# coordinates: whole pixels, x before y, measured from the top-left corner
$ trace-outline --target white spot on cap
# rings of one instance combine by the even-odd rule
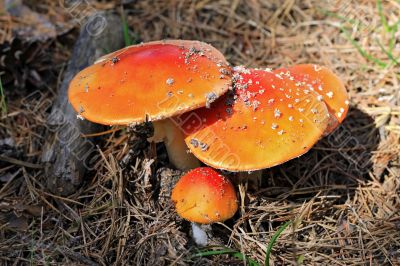
[[[173,85],[174,81],[174,79],[173,78],[169,78],[166,80],[166,84],[170,86]]]
[[[247,69],[243,66],[235,66],[234,68],[233,66],[233,71],[240,73],[246,74],[250,74],[250,70]]]
[[[281,117],[281,113],[279,109],[275,109],[274,112],[274,117],[276,118],[280,118]]]
[[[318,72],[319,71],[322,69],[321,66],[314,64],[314,70]]]
[[[329,97],[328,98],[332,99],[333,97],[333,93],[334,92],[330,91],[327,93],[325,94]]]

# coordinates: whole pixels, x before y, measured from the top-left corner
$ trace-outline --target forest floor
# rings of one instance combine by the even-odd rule
[[[264,263],[268,244],[284,223],[292,221],[273,245],[270,260],[272,265],[400,265],[400,1],[341,0],[203,1],[128,1],[122,6],[110,1],[86,1],[87,6],[73,9],[60,6],[60,1],[42,0],[40,5],[35,1],[23,1],[25,16],[12,15],[0,5],[0,63],[1,91],[0,136],[0,265],[36,264],[91,265],[187,265],[243,265],[241,254],[247,256],[247,264]],[[351,97],[350,111],[344,123],[331,135],[324,138],[308,154],[279,166],[264,170],[262,182],[257,191],[244,183],[236,184],[240,201],[239,212],[227,222],[212,225],[213,237],[211,245],[204,248],[196,247],[190,235],[190,224],[176,215],[165,186],[182,174],[170,166],[163,146],[145,145],[128,167],[122,168],[120,163],[137,139],[125,129],[117,128],[103,134],[97,149],[101,155],[94,170],[88,173],[80,189],[68,197],[57,196],[48,191],[40,160],[49,109],[26,109],[27,104],[40,106],[42,101],[54,99],[82,22],[87,13],[112,10],[125,15],[130,37],[134,43],[163,39],[194,39],[210,43],[222,52],[231,64],[253,67],[273,68],[301,63],[317,63],[331,68],[343,79]],[[36,92],[45,97],[26,97]],[[208,251],[230,254],[211,255]]]

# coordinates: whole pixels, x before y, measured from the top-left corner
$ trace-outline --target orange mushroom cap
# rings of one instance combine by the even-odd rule
[[[196,41],[176,40],[166,40],[131,46],[102,57],[93,64],[80,72],[71,81],[68,92],[70,101],[75,110],[83,117],[91,121],[107,125],[139,123],[145,121],[159,120],[207,105],[227,91],[231,82],[230,69],[223,55],[217,50],[208,44]]]
[[[318,94],[294,79],[291,75],[276,73],[270,70],[260,70],[237,68],[233,79],[236,90],[217,100],[210,109],[202,108],[192,111],[177,118],[177,122],[181,124],[187,145],[195,156],[206,164],[216,168],[234,171],[252,171],[270,167],[280,164],[305,153],[318,141],[325,131],[331,119],[325,103],[318,98]]]
[[[183,218],[189,221],[203,224],[207,224],[224,221],[232,217],[238,209],[236,194],[235,190],[231,182],[225,177],[221,175],[214,169],[207,167],[199,167],[182,176],[173,189],[171,198],[175,204],[177,213]]]
[[[331,115],[335,117],[337,121],[332,125],[330,125],[327,133],[329,133],[335,129],[345,118],[347,114],[349,106],[349,101],[348,94],[342,80],[329,69],[323,66],[312,64],[300,64],[285,68],[278,69],[273,72],[278,73],[289,71],[291,76],[296,80],[303,82],[305,86],[318,93],[320,98],[325,102]]]

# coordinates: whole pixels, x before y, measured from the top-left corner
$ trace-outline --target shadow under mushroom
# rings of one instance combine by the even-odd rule
[[[373,118],[358,108],[352,106],[345,121],[332,133],[319,141],[317,145],[307,153],[300,157],[283,164],[276,167],[264,170],[261,187],[255,194],[261,196],[265,196],[269,198],[283,199],[286,198],[294,200],[314,195],[318,193],[327,194],[332,194],[335,190],[335,194],[342,195],[346,194],[357,187],[359,183],[363,183],[369,179],[369,174],[373,166],[371,158],[373,153],[377,148],[379,144],[379,132],[375,126]]]

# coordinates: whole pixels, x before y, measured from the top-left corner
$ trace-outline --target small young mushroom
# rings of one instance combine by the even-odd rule
[[[232,184],[227,178],[220,174],[215,170],[209,167],[200,167],[192,170],[183,176],[182,176],[173,189],[171,197],[174,203],[178,214],[183,218],[189,221],[203,224],[207,224],[224,221],[231,218],[236,212],[238,207],[236,193]]]
[[[197,159],[189,153],[179,126],[169,118],[197,108],[210,105],[210,94],[213,99],[225,93],[231,84],[231,75],[224,75],[220,73],[230,73],[230,69],[223,55],[210,45],[197,41],[175,40],[166,40],[131,46],[102,57],[93,64],[77,74],[70,83],[68,94],[70,102],[80,117],[98,123],[106,125],[133,125],[149,121],[153,121],[154,133],[152,140],[157,142],[164,141],[172,164],[183,170],[196,167],[200,164]]]
[[[209,109],[203,108],[182,115],[179,120],[185,122],[181,126],[186,137],[185,140],[194,155],[207,165],[217,168],[236,172],[245,171],[252,171],[272,167],[304,154],[321,138],[336,118],[330,114],[329,109],[317,91],[311,89],[306,83],[296,79],[289,71],[281,71],[246,69],[242,67],[236,67],[233,79],[235,90],[218,99]],[[192,122],[189,117],[200,117],[204,123],[195,129],[189,126]],[[207,149],[201,149],[193,143],[202,143]]]
[[[185,175],[181,177],[173,189],[171,197],[177,212],[183,218],[192,222],[193,235],[196,243],[201,245],[205,245],[207,241],[206,234],[198,224],[209,224],[224,221],[231,218],[236,212],[238,208],[236,193],[232,183],[225,177],[220,174],[215,170],[209,167],[201,167],[193,169]]]

